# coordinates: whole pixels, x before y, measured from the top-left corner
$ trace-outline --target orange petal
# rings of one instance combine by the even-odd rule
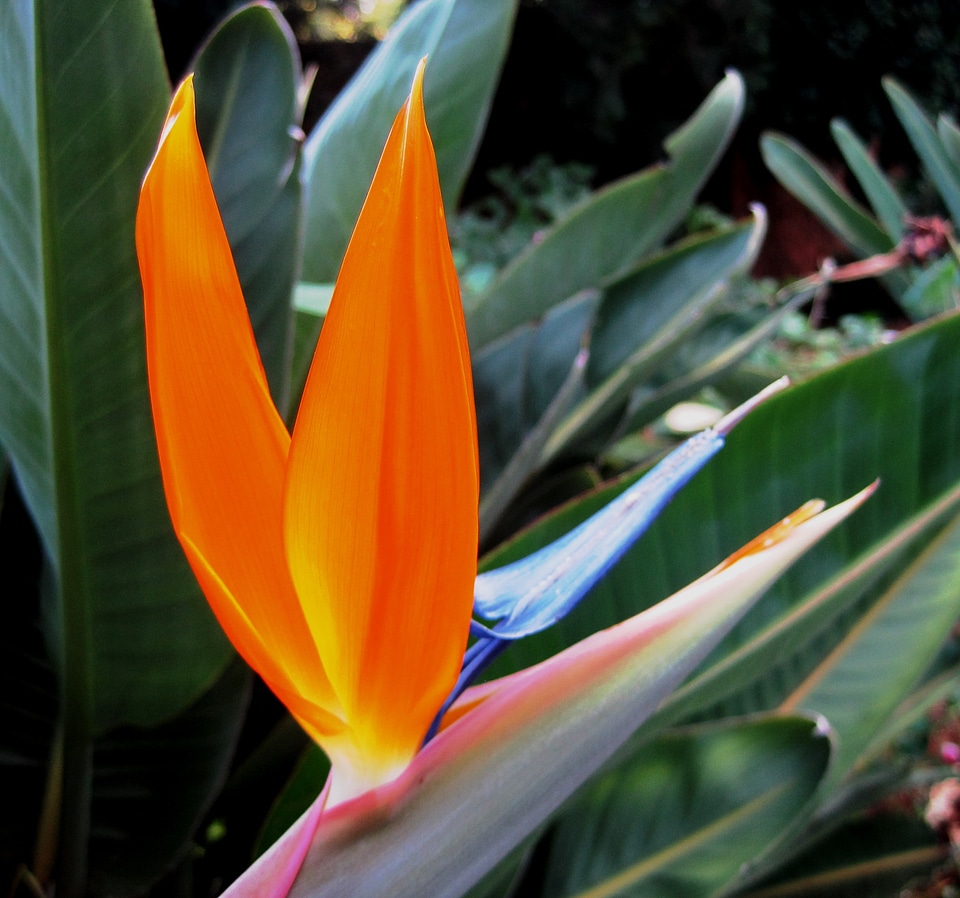
[[[421,66],[410,98],[396,119],[346,254],[308,380],[294,433],[286,483],[285,532],[290,569],[326,669],[353,734],[353,759],[349,747],[332,746],[335,764],[365,767],[373,780],[388,777],[413,757],[435,712],[456,680],[467,638],[476,565],[478,483],[476,429],[468,351],[456,276],[450,252],[434,156],[424,117]]]
[[[174,527],[212,608],[235,646],[278,692],[303,696],[309,703],[337,710],[286,567],[282,543],[282,486],[290,436],[272,402],[229,247],[216,204],[196,130],[192,79],[187,79],[175,95],[156,155],[143,183],[137,219],[136,240],[144,292],[149,383],[164,486]]]

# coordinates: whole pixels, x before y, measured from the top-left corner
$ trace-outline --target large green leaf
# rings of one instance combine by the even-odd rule
[[[783,186],[812,211],[836,234],[860,256],[868,256],[889,251],[893,245],[893,240],[877,223],[836,181],[816,159],[794,141],[783,135],[770,132],[763,135],[760,144],[764,162]]]
[[[577,205],[570,213],[506,267],[489,289],[474,299],[467,310],[468,330],[473,348],[481,348],[520,324],[542,316],[553,306],[585,288],[600,287],[633,268],[677,227],[724,151],[740,119],[744,97],[743,81],[736,73],[729,73],[683,127],[664,141],[669,160],[605,188]]]
[[[15,400],[0,404],[0,435],[55,574],[57,602],[51,639],[64,653],[59,660],[69,702],[91,731],[122,721],[146,725],[168,717],[197,697],[226,662],[228,651],[173,538],[161,488],[145,376],[141,295],[133,242],[133,224],[140,181],[155,144],[168,96],[151,10],[146,2],[114,4],[65,3],[23,2],[2,7],[3,68],[0,72],[0,258],[0,393]]]
[[[605,775],[583,792],[560,819],[551,837],[544,895],[553,898],[642,895],[646,898],[701,898],[718,893],[785,833],[813,796],[832,756],[828,732],[812,720],[788,717],[729,722],[669,732],[658,737],[628,763]]]
[[[259,3],[243,7],[227,18],[207,41],[195,60],[198,131],[254,328],[262,360],[276,402],[284,409],[292,350],[293,322],[292,293],[298,269],[302,187],[299,170],[299,129],[302,118],[297,96],[301,74],[299,56],[292,33],[277,9]]]
[[[758,630],[734,650],[725,655],[675,693],[658,712],[662,722],[676,720],[710,710],[710,714],[741,713],[766,708],[785,700],[811,670],[815,670],[825,656],[842,638],[857,612],[879,600],[909,560],[943,528],[944,520],[960,511],[960,486],[895,527],[840,572],[799,599],[781,618]],[[900,676],[900,672],[891,670],[890,676]],[[925,622],[915,621],[919,628]]]
[[[324,284],[334,280],[392,122],[408,94],[416,66],[422,57],[429,56],[424,85],[424,104],[436,151],[444,202],[449,214],[455,207],[481,137],[512,28],[517,0],[424,0],[409,7],[312,131],[305,146],[307,192],[304,278]]]
[[[0,5],[0,395],[0,439],[41,539],[47,561],[44,598],[45,637],[60,686],[59,719],[62,735],[62,766],[53,766],[45,826],[59,818],[59,895],[79,894],[85,887],[97,773],[94,743],[121,724],[144,728],[172,718],[192,705],[214,681],[230,657],[228,646],[200,594],[172,534],[161,488],[145,376],[142,306],[133,236],[138,188],[159,132],[169,94],[151,8],[145,0],[124,2],[21,0]],[[11,687],[25,694],[32,688],[29,670]],[[174,837],[181,844],[189,833],[181,830]]]

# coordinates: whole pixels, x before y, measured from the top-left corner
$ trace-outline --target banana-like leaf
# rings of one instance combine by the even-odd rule
[[[299,170],[299,130],[302,118],[297,96],[301,75],[299,56],[293,35],[276,8],[255,2],[231,14],[208,39],[191,66],[196,73],[197,127],[272,393],[280,408],[285,408],[292,349],[293,310],[291,298],[298,267],[302,187]]]
[[[836,119],[831,122],[831,133],[847,164],[855,176],[877,217],[893,240],[897,241],[903,236],[908,209],[899,194],[875,162],[864,144],[846,122]]]
[[[455,209],[484,127],[513,25],[517,0],[423,0],[407,9],[312,131],[305,146],[306,212],[306,243],[303,267],[306,280],[325,284],[334,281],[392,121],[406,97],[419,59],[429,57],[424,87],[426,113],[437,156],[441,185],[448,214]]]
[[[729,142],[741,116],[745,90],[740,76],[731,71],[683,126],[665,141],[668,160],[615,183],[587,198],[511,262],[488,289],[472,300],[466,311],[471,346],[478,350],[522,323],[541,317],[552,307],[584,289],[601,287],[632,269],[670,234],[681,221]]]
[[[737,880],[743,869],[781,838],[814,796],[832,754],[828,726],[805,718],[775,717],[765,719],[739,720],[666,732],[642,749],[630,762],[605,775],[580,794],[558,821],[550,838],[544,898],[604,898],[632,893],[652,898],[707,898]]]
[[[123,721],[146,725],[165,719],[196,699],[226,663],[229,652],[172,535],[161,488],[145,376],[141,295],[132,234],[139,184],[162,124],[167,92],[151,10],[146,2],[91,5],[35,1],[0,7],[0,61],[0,180],[6,199],[0,209],[0,393],[16,400],[0,403],[0,436],[55,575],[57,603],[50,643],[62,647],[57,664],[68,689],[65,697],[88,734]]]
[[[222,673],[232,654],[198,589],[171,531],[160,480],[145,374],[142,303],[132,230],[140,181],[154,149],[169,95],[152,9],[148,2],[18,0],[0,5],[0,361],[0,441],[43,545],[43,650],[60,686],[57,704],[34,703],[41,722],[16,717],[2,730],[4,747],[29,740],[28,761],[48,774],[36,854],[17,858],[49,874],[55,861],[58,896],[82,895],[100,876],[98,838],[143,837],[138,850],[153,846],[153,873],[185,845],[219,775],[211,773],[210,743],[188,737],[162,756],[142,752],[149,727],[186,719]],[[110,770],[125,770],[127,791],[147,793],[175,754],[184,780],[193,784],[167,814],[144,820],[142,808],[112,802]],[[36,667],[25,665],[5,684],[18,708],[32,705]],[[235,734],[229,727],[218,731],[221,760]],[[2,801],[5,832],[19,806]],[[35,740],[41,730],[60,735],[44,747]],[[29,631],[17,630],[9,638],[29,637]]]
[[[468,690],[451,710],[446,728],[419,753],[399,779],[324,812],[324,798],[229,891],[231,897],[277,893],[267,890],[312,832],[311,847],[290,894],[296,898],[351,894],[458,896],[463,894],[584,782],[655,708],[780,572],[854,509],[871,491],[866,490],[849,500],[792,526],[782,539],[762,537],[746,554],[739,554],[657,606],[613,629],[598,633],[567,652],[505,680]]]
[[[861,616],[847,634],[781,703],[782,710],[813,709],[829,718],[839,737],[838,753],[824,790],[832,790],[855,768],[858,760],[932,662],[960,613],[960,520],[958,516],[905,568],[892,586]]]
[[[877,600],[917,551],[932,540],[948,518],[960,511],[960,488],[955,488],[940,500],[903,522],[833,577],[806,595],[779,619],[760,629],[737,648],[721,658],[671,696],[657,714],[659,724],[704,714],[705,707],[712,714],[744,713],[770,707],[786,699],[792,689],[799,686],[806,671],[814,667],[841,637],[843,622],[848,623],[857,611]],[[840,629],[830,643],[827,633]]]
[[[932,121],[905,88],[890,76],[882,80],[884,89],[900,122],[907,134],[928,175],[936,187],[953,221],[960,222],[960,168],[942,144]]]
[[[893,240],[861,206],[844,190],[819,162],[797,143],[784,135],[768,132],[761,137],[760,146],[765,164],[785,188],[819,217],[833,232],[859,255],[864,257],[889,251],[893,246]]]

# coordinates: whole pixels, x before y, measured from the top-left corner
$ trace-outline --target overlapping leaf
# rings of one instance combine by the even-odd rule
[[[299,55],[292,34],[278,10],[259,3],[245,6],[227,18],[206,42],[194,62],[197,96],[197,125],[211,177],[271,389],[280,408],[285,408],[292,351],[293,323],[292,293],[299,266],[302,185],[300,175]]]
[[[523,323],[541,317],[551,308],[584,289],[602,286],[630,271],[650,253],[658,248],[682,219],[726,147],[740,119],[744,98],[743,81],[737,73],[729,73],[685,124],[665,141],[668,160],[613,184],[581,202],[558,223],[508,265],[489,288],[471,301],[466,313],[472,348],[479,349]]]

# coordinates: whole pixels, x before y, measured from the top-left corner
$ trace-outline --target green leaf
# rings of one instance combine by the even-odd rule
[[[0,183],[7,199],[0,208],[0,391],[18,401],[0,403],[0,435],[57,577],[58,617],[53,642],[63,646],[61,674],[90,731],[124,721],[145,725],[164,719],[194,700],[224,665],[230,653],[173,539],[161,487],[145,375],[141,292],[133,246],[133,225],[139,186],[165,113],[167,92],[151,10],[146,3],[102,4],[102,16],[93,15],[90,4],[37,4],[4,5],[0,30],[5,65],[0,77]]]
[[[960,488],[956,488],[893,528],[866,552],[844,567],[839,573],[797,600],[781,618],[760,628],[740,645],[723,656],[715,656],[714,663],[686,684],[665,702],[657,716],[664,723],[703,713],[744,713],[770,707],[785,699],[791,689],[800,683],[809,670],[815,668],[840,639],[856,614],[876,600],[918,549],[929,542],[948,518],[960,509]]]
[[[909,212],[899,194],[875,162],[864,144],[846,122],[836,119],[831,122],[831,133],[849,167],[853,173],[885,230],[895,242],[901,239],[905,230],[905,219]]]
[[[298,266],[302,188],[299,172],[299,128],[302,116],[296,96],[301,74],[299,56],[292,33],[277,9],[259,3],[245,6],[228,17],[204,44],[192,66],[196,73],[197,125],[205,156],[274,399],[280,408],[285,408],[292,348],[293,313],[291,297]]]
[[[794,898],[799,895],[814,898],[887,898],[898,893],[911,877],[928,873],[949,857],[949,846],[937,842],[932,832],[923,823],[905,815],[887,812],[856,820],[833,832],[763,884],[742,893],[745,898]]]
[[[909,313],[917,318],[922,319],[960,308],[960,269],[954,256],[947,255],[931,264],[917,274],[908,288],[900,298],[901,305]]]
[[[927,174],[937,189],[953,221],[960,222],[960,167],[956,164],[942,144],[931,120],[907,91],[892,77],[884,77],[882,84],[898,118],[922,163]]]
[[[145,0],[127,2],[26,0],[0,5],[0,389],[0,438],[46,554],[44,630],[58,680],[63,765],[54,772],[44,828],[59,816],[58,895],[71,897],[85,889],[98,770],[94,739],[109,738],[119,724],[148,727],[176,717],[198,700],[225,667],[231,652],[194,581],[171,530],[161,487],[145,374],[142,304],[133,234],[139,184],[154,149],[169,95],[152,9]],[[31,672],[25,669],[13,687],[28,696]],[[190,834],[181,830],[174,837],[179,844]]]
[[[620,424],[619,431],[628,433],[654,420],[676,404],[693,396],[702,388],[719,382],[724,393],[744,400],[774,379],[767,377],[744,390],[730,387],[741,364],[751,352],[774,335],[781,321],[788,313],[795,311],[810,298],[801,292],[774,309],[758,308],[718,315],[700,331],[678,348],[678,355],[649,387],[641,387],[632,395],[626,416]]]
[[[519,328],[504,338],[473,354],[474,387],[476,400],[482,481],[484,492],[488,492],[530,432],[536,427],[567,379],[588,332],[596,306],[596,295],[587,293],[551,309],[541,322]]]
[[[785,710],[808,709],[824,714],[839,735],[838,750],[825,790],[834,787],[856,766],[859,756],[869,746],[930,665],[960,612],[960,517],[956,518],[903,570],[894,584],[863,614],[838,645],[802,681],[780,706]]]
[[[194,832],[226,776],[249,697],[250,671],[243,662],[235,659],[218,681],[190,707],[168,722],[152,728],[121,727],[98,738],[93,747],[95,769],[90,850],[90,893],[105,896],[140,894],[188,852],[190,835]]]
[[[955,165],[960,169],[960,129],[954,119],[942,113],[937,119],[937,132],[944,149]]]
[[[742,680],[730,681],[728,691],[707,693],[684,709],[687,714],[707,712],[723,697],[732,704],[725,712],[774,708],[832,644],[823,650],[809,634],[791,632],[795,616],[828,601],[875,551],[879,560],[897,555],[899,565],[910,557],[897,554],[913,547],[954,508],[960,477],[960,317],[954,316],[906,335],[893,344],[857,358],[770,399],[733,432],[723,451],[679,494],[618,566],[559,625],[508,648],[495,667],[498,674],[534,664],[602,627],[610,626],[674,591],[699,573],[705,560],[717,562],[765,524],[818,495],[830,500],[879,475],[883,483],[868,507],[845,528],[843,538],[831,538],[804,559],[774,587],[709,661],[708,669],[743,649],[745,679],[757,685],[752,693]],[[540,522],[483,560],[485,567],[495,567],[548,543],[608,500],[612,489],[583,498]],[[781,662],[772,672],[760,654],[751,662],[747,646],[780,633],[789,641],[771,649],[771,657]],[[866,576],[856,589],[882,588],[876,577]],[[841,600],[854,607],[856,595]]]
[[[732,71],[714,90],[686,124],[664,141],[668,160],[607,187],[584,200],[505,268],[488,290],[474,299],[466,310],[471,346],[478,350],[522,323],[543,316],[550,308],[586,288],[597,288],[625,274],[662,243],[681,221],[725,149],[739,121],[743,109],[744,89],[741,77]]]
[[[581,794],[558,822],[551,837],[544,897],[549,898],[603,898],[628,894],[656,898],[696,898],[716,894],[739,876],[743,867],[761,855],[787,831],[815,793],[832,753],[827,731],[812,720],[788,717],[729,722],[668,732],[641,750],[630,762],[605,775]]]
[[[455,208],[481,137],[513,25],[517,0],[424,0],[408,8],[311,132],[305,147],[305,176],[307,181],[305,279],[320,283],[333,282],[391,125],[410,90],[415,68],[421,58],[429,56],[424,83],[424,104],[437,156],[444,201],[449,214]]]
[[[569,447],[578,436],[587,433],[622,412],[631,393],[710,321],[717,305],[725,299],[730,279],[753,264],[765,234],[765,216],[758,212],[756,219],[713,235],[692,237],[654,257],[604,291],[590,343],[591,354],[586,376],[588,393],[553,433],[542,454],[545,461]]]
[[[768,131],[761,137],[760,146],[765,164],[784,187],[813,212],[841,239],[859,255],[864,257],[889,251],[895,242],[859,204],[855,202],[818,161],[796,142],[783,135]]]

